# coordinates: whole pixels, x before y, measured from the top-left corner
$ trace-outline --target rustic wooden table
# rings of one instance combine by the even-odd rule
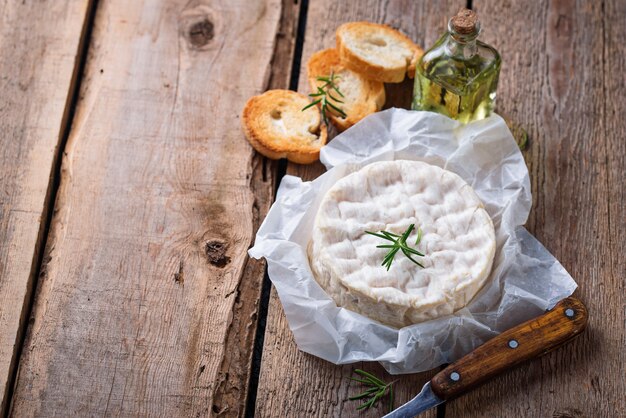
[[[307,92],[302,63],[316,50],[334,45],[334,29],[342,22],[356,20],[383,22],[399,28],[423,45],[430,46],[445,28],[445,21],[466,1],[211,0],[187,1],[60,0],[0,2],[0,410],[9,416],[180,416],[341,417],[381,415],[385,407],[360,415],[346,398],[360,389],[347,378],[356,366],[383,374],[378,364],[334,366],[297,350],[278,299],[265,276],[264,264],[246,257],[256,230],[272,202],[275,187],[285,172],[311,179],[323,172],[321,165],[301,166],[268,161],[253,152],[240,130],[240,110],[248,97],[270,88],[291,88]],[[624,263],[620,257],[626,243],[625,179],[626,175],[626,2],[622,0],[584,1],[549,1],[475,0],[472,5],[483,21],[483,39],[497,48],[503,57],[497,110],[528,130],[531,140],[524,154],[531,174],[534,204],[527,226],[563,264],[580,285],[578,294],[591,311],[588,331],[572,343],[424,416],[429,417],[626,417]],[[396,401],[398,405],[413,396],[433,372],[399,377]],[[408,106],[411,83],[388,86],[389,106]]]

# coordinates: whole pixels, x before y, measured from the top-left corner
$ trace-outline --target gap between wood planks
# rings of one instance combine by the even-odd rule
[[[245,410],[245,417],[254,417],[255,413],[258,385],[259,381],[267,318],[270,299],[271,283],[268,274],[266,264],[259,305],[257,328],[253,349],[253,356],[249,380],[248,392]],[[296,30],[297,32],[291,69],[289,80],[289,89],[297,92],[303,51],[308,7],[308,0],[301,0]],[[274,189],[274,200],[275,200],[279,185],[287,170],[287,159],[282,159],[277,162]],[[293,0],[296,4],[298,0]]]
[[[6,411],[0,411],[1,415],[7,418],[12,408],[13,396],[23,349],[32,312],[39,278],[45,263],[45,249],[48,238],[52,216],[54,212],[57,193],[60,184],[61,170],[61,164],[72,125],[79,97],[80,88],[89,49],[93,25],[99,0],[91,0],[88,4],[87,14],[82,31],[74,67],[73,79],[67,96],[68,100],[66,104],[65,113],[60,130],[61,134],[49,184],[47,201],[49,205],[45,209],[44,217],[39,234],[40,239],[37,250],[38,257],[34,269],[34,274],[31,293],[27,305],[26,318],[28,318],[22,330],[18,346],[15,355],[15,360],[8,385]]]

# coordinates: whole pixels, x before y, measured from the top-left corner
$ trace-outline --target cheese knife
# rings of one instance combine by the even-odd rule
[[[426,383],[419,394],[407,403],[382,418],[411,418],[426,410],[457,397],[496,376],[526,361],[543,355],[559,347],[582,332],[587,324],[587,310],[583,303],[575,297],[569,297],[559,302],[554,308],[539,316],[506,331],[485,343],[470,353],[445,368]]]

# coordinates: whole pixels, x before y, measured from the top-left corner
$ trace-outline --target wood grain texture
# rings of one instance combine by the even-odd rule
[[[247,98],[266,89],[281,11],[280,1],[142,1],[99,0],[80,97],[63,161],[60,185],[40,279],[11,410],[13,416],[235,416],[243,414],[263,265],[246,257],[257,226],[272,198],[272,179],[262,158],[256,156],[241,134],[239,112]]]
[[[460,359],[451,364],[432,378],[431,385],[433,392],[441,399],[450,400],[476,388],[480,385],[500,374],[506,372],[527,361],[534,359],[560,347],[577,336],[585,329],[588,319],[587,309],[581,301],[574,297],[568,297],[557,304],[554,308],[538,317],[525,322],[510,329],[493,338]]]
[[[16,365],[17,353],[25,329],[28,312],[46,220],[48,216],[54,169],[58,158],[58,147],[67,128],[69,107],[76,83],[76,72],[91,1],[59,1],[51,2],[0,2],[0,136],[0,416],[4,415],[8,406],[8,387]]]
[[[399,379],[396,385],[396,407],[412,398],[433,373],[426,373],[397,377],[388,376],[380,365],[359,363],[354,365],[336,366],[312,356],[298,351],[276,292],[272,290],[268,315],[256,407],[256,417],[340,417],[362,416],[356,409],[358,403],[345,400],[361,391],[361,386],[347,379],[357,367],[373,372],[390,380]],[[306,61],[315,51],[335,45],[334,33],[337,26],[347,21],[366,20],[389,24],[404,31],[421,45],[432,45],[444,30],[448,17],[454,14],[464,2],[449,1],[445,2],[384,1],[376,0],[357,2],[336,2],[324,0],[309,3],[299,84],[299,92],[309,93],[306,77]],[[387,107],[394,106],[409,108],[413,81],[407,80],[403,83],[387,86]],[[324,170],[320,163],[305,165],[288,164],[287,172],[309,180],[320,175]],[[380,415],[387,411],[387,405],[382,403],[373,411],[369,411],[368,416]],[[423,415],[433,417],[437,412],[433,410]]]
[[[526,128],[530,135],[530,147],[524,152],[530,171],[534,203],[528,224],[530,229],[562,263],[579,284],[578,294],[589,310],[589,324],[586,331],[570,344],[497,379],[447,405],[446,417],[514,417],[525,416],[558,417],[623,417],[626,410],[625,357],[624,345],[626,340],[624,289],[625,273],[621,253],[625,245],[626,218],[624,209],[625,141],[626,133],[624,87],[626,30],[626,4],[622,1],[584,2],[546,0],[529,4],[514,1],[476,0],[473,4],[483,23],[484,39],[502,53],[503,63],[498,92],[498,110]]]

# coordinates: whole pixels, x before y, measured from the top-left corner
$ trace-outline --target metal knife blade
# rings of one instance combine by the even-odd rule
[[[383,418],[412,418],[424,411],[434,407],[444,402],[444,400],[439,398],[432,392],[430,381],[423,386],[423,387],[419,394],[411,400],[397,409],[384,416]]]

